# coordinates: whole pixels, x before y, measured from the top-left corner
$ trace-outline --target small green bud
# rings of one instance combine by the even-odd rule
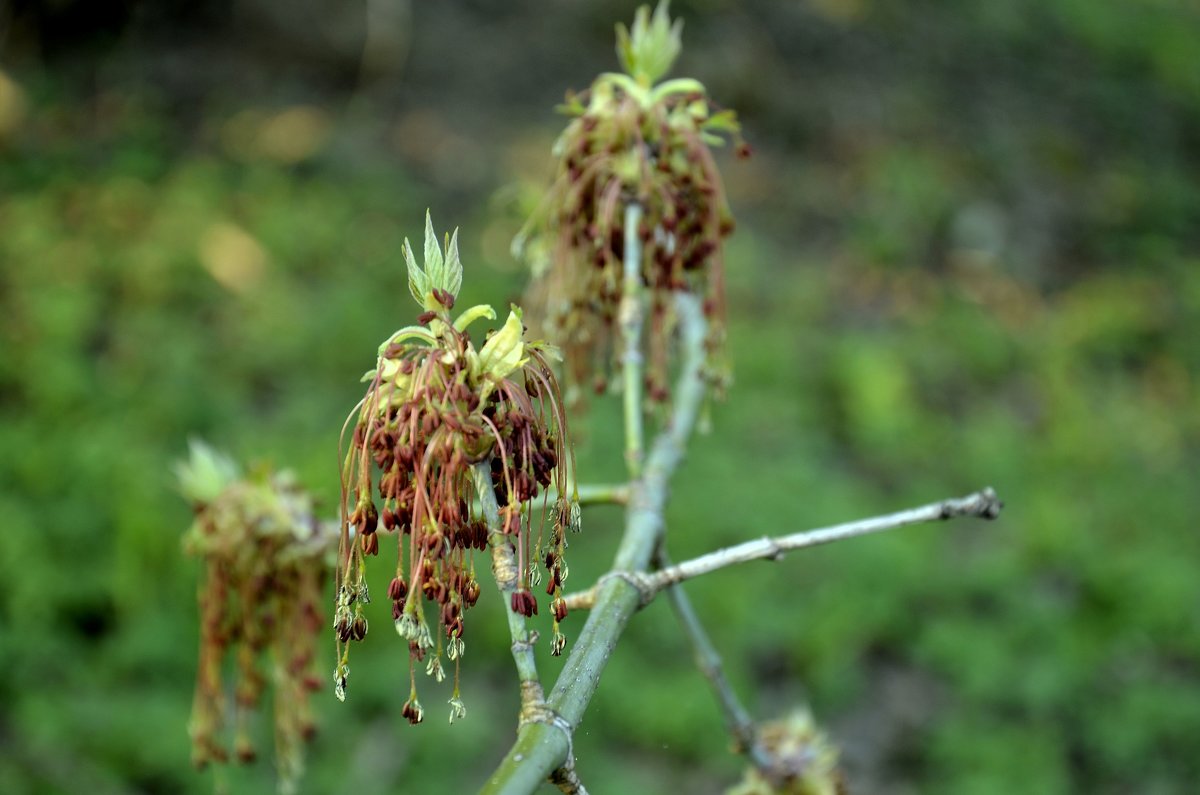
[[[682,20],[677,20],[672,24],[668,13],[670,0],[661,0],[655,10],[652,19],[648,6],[641,6],[636,13],[631,31],[619,22],[616,27],[618,56],[627,73],[647,88],[668,72],[681,51]]]
[[[175,470],[182,494],[191,502],[203,505],[211,502],[231,483],[239,477],[239,472],[235,463],[229,458],[199,439],[190,439],[189,444],[189,459],[176,463]]]
[[[496,381],[500,381],[525,364],[528,358],[524,355],[523,328],[520,308],[513,306],[504,326],[486,341],[479,353],[479,365],[481,372]]]
[[[402,709],[402,716],[406,718],[411,724],[415,725],[423,722],[423,709],[414,691],[410,696],[410,698],[404,705]]]
[[[407,238],[404,240],[403,251],[408,271],[410,292],[417,303],[427,310],[441,311],[446,305],[436,297],[435,290],[445,291],[452,298],[456,298],[462,284],[462,267],[457,243],[458,229],[445,239],[444,251],[439,246],[437,236],[433,228],[430,214],[427,210],[424,243],[424,268],[417,264],[413,249]]]

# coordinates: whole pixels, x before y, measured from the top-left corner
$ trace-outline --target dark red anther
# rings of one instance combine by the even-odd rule
[[[513,611],[521,614],[528,618],[537,614],[537,600],[530,591],[518,590],[513,593],[511,600],[511,604]]]
[[[404,703],[402,711],[402,716],[408,720],[413,725],[419,724],[423,719],[423,715],[420,709],[411,701]]]
[[[452,622],[446,625],[447,636],[454,638],[461,638],[464,630],[463,618],[459,617]]]
[[[472,579],[466,585],[462,594],[463,600],[467,607],[472,607],[476,604],[481,592],[480,586],[476,580]]]
[[[367,633],[367,624],[366,619],[360,615],[355,617],[351,625],[351,631],[350,636],[355,641],[360,641],[364,639]]]
[[[257,756],[255,748],[247,741],[243,742],[238,742],[235,752],[238,762],[242,764],[249,764],[255,761]]]

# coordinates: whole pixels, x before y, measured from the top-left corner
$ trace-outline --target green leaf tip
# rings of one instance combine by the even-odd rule
[[[669,17],[669,0],[661,0],[652,15],[648,6],[642,6],[637,10],[631,31],[619,22],[616,27],[617,54],[626,72],[647,88],[668,73],[682,49],[682,20],[671,21]]]
[[[419,305],[428,310],[443,308],[434,295],[435,290],[445,291],[453,298],[457,297],[462,285],[462,266],[458,248],[458,228],[444,238],[444,246],[439,246],[438,237],[433,227],[430,211],[428,209],[426,215],[423,255],[423,267],[417,263],[413,248],[408,239],[404,239],[403,252],[407,267],[410,292]]]
[[[524,332],[521,309],[513,304],[504,326],[488,338],[479,353],[481,371],[496,381],[500,381],[525,364],[528,358],[525,354]]]
[[[202,505],[212,502],[226,487],[240,476],[237,465],[228,457],[200,439],[192,438],[189,442],[189,456],[187,460],[177,462],[174,469],[182,493],[186,499],[195,504]]]

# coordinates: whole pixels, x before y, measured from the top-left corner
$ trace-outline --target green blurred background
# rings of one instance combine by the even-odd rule
[[[721,156],[739,228],[727,252],[735,386],[678,476],[668,517],[673,556],[681,559],[755,534],[788,532],[995,486],[1008,505],[1001,520],[915,528],[712,575],[688,586],[742,696],[762,719],[807,702],[840,745],[853,793],[1193,793],[1200,773],[1200,396],[1200,11],[1186,0],[899,0],[681,1],[686,50],[675,72],[704,79],[715,99],[739,111],[757,156],[743,164]],[[190,518],[169,471],[195,434],[246,459],[290,467],[334,510],[337,434],[381,339],[413,316],[398,251],[430,206],[438,228],[461,224],[469,303],[515,299],[526,278],[506,250],[520,220],[511,184],[546,181],[561,95],[613,67],[612,22],[631,18],[635,3],[441,3],[244,0],[84,2],[11,0],[0,8],[0,792],[207,793],[214,777],[191,770],[186,732],[196,641],[196,562],[182,558],[179,539]],[[385,632],[356,650],[349,702],[317,694],[322,730],[311,750],[305,793],[473,792],[512,740],[517,699],[497,601],[486,596],[465,663],[466,722],[446,727],[438,686],[422,691],[431,719],[412,729],[398,715],[407,693],[405,651]],[[666,604],[654,604],[632,622],[576,739],[579,770],[594,792],[721,792],[741,770]],[[582,428],[581,470],[596,482],[621,476],[616,405],[600,400]],[[621,526],[618,510],[593,509],[571,551],[575,585],[605,568]],[[271,791],[269,763],[225,775],[232,793]]]

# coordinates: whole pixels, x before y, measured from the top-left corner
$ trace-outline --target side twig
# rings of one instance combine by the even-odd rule
[[[764,537],[712,552],[684,562],[665,567],[653,573],[635,572],[624,575],[625,579],[633,580],[643,593],[647,604],[659,592],[675,584],[730,566],[761,559],[779,560],[787,552],[856,537],[900,528],[915,524],[966,516],[992,520],[999,515],[1003,505],[992,488],[988,487],[961,498],[954,498],[894,513],[778,537]],[[569,610],[589,609],[596,603],[597,595],[609,575],[605,575],[592,588],[564,596]]]
[[[666,588],[667,598],[692,646],[697,668],[708,682],[724,717],[727,728],[734,740],[737,752],[747,754],[753,764],[765,773],[771,769],[771,759],[759,743],[755,723],[738,699],[732,687],[725,676],[722,659],[712,643],[682,586],[678,584]],[[665,544],[660,544],[656,557],[656,563],[661,568],[670,567],[671,563],[665,549]]]
[[[650,589],[657,592],[670,585],[729,566],[764,558],[778,560],[787,552],[869,534],[896,529],[914,524],[965,516],[993,519],[999,515],[1002,505],[994,490],[989,487],[965,497],[946,500],[882,516],[792,534],[776,538],[766,537],[746,542],[695,558],[663,569],[648,576]]]
[[[473,466],[473,477],[477,494],[489,532],[489,542],[491,547],[493,575],[504,602],[512,643],[511,647],[521,686],[522,720],[527,712],[543,703],[543,690],[538,676],[533,648],[536,635],[531,636],[527,629],[525,617],[512,608],[512,595],[516,591],[519,575],[515,551],[507,535],[502,532],[502,525],[492,483],[489,458]]]
[[[624,505],[628,503],[631,490],[629,485],[624,483],[617,484],[580,484],[576,487],[579,505],[583,507],[609,504]],[[549,498],[552,503],[559,495],[555,490],[551,490]]]

